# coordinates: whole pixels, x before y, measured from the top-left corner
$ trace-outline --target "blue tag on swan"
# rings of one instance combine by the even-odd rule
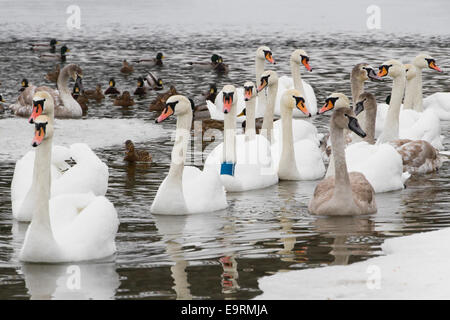
[[[221,164],[221,168],[220,175],[227,175],[234,176],[235,167],[235,163],[228,162],[224,162]]]

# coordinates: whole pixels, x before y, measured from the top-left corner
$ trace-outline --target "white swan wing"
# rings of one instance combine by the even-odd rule
[[[450,120],[450,92],[437,92],[423,99],[423,106],[425,109],[429,109],[433,110],[440,119],[441,120]]]

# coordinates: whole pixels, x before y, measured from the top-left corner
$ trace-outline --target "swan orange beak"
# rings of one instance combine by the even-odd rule
[[[267,52],[265,56],[266,60],[271,63],[274,64],[275,62],[271,52]]]
[[[302,64],[304,65],[307,70],[311,72],[312,70],[311,65],[310,67],[309,62],[307,58],[305,56],[302,60]]]
[[[436,65],[435,60],[434,62],[433,60],[429,62],[429,68],[433,69],[439,72],[443,72],[441,68],[440,68]]]
[[[332,110],[334,107],[334,102],[333,104],[332,100],[327,99],[325,104],[318,112],[318,114],[322,114],[326,112],[327,111]]]
[[[245,101],[249,101],[252,97],[252,89],[251,87],[249,88],[245,88],[244,95]]]
[[[166,107],[161,114],[156,120],[155,122],[158,123],[162,122],[174,113],[173,109],[169,106],[166,106]]]
[[[311,117],[311,115],[309,111],[308,110],[305,105],[305,101],[303,97],[295,97],[294,95],[294,97],[296,101],[296,105],[297,109],[298,109],[302,112],[309,117]]]
[[[261,84],[258,86],[257,91],[260,92],[268,85],[268,80],[266,78],[262,78],[261,80]]]
[[[387,75],[388,73],[388,69],[387,67],[383,65],[384,66],[379,67],[379,70],[377,74],[378,77],[383,77]]]
[[[224,95],[223,102],[223,111],[225,114],[230,112],[231,111],[232,101],[232,97],[228,97]]]
[[[28,121],[32,124],[36,119],[36,118],[42,114],[43,110],[43,104],[45,100],[40,100],[38,101],[33,101],[33,106],[32,113],[30,116]]]
[[[39,146],[42,142],[44,140],[45,134],[45,126],[43,126],[40,124],[36,124],[35,133],[35,135],[32,141],[32,146],[35,147]]]

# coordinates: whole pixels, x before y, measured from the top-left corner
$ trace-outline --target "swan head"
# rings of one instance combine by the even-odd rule
[[[191,113],[195,106],[193,101],[184,96],[180,95],[173,95],[167,99],[165,107],[161,114],[155,121],[156,123],[160,123],[172,115],[179,116],[186,114]]]
[[[260,83],[257,89],[257,91],[258,93],[262,91],[265,88],[275,84],[276,83],[278,83],[278,76],[276,72],[272,70],[266,70],[266,71],[262,73],[260,79]]]
[[[49,117],[45,115],[40,115],[34,120],[35,130],[34,137],[32,141],[32,146],[35,147],[39,146],[43,141],[52,137],[53,135],[53,127],[49,122]]]
[[[274,58],[273,57],[272,52],[270,48],[266,46],[262,46],[258,48],[256,52],[256,57],[257,59],[266,60],[271,63],[274,64],[275,64]]]
[[[75,81],[80,78],[80,80],[83,76],[83,72],[81,68],[78,65],[74,64],[70,64],[65,67],[64,68],[62,73],[67,72],[68,75]]]
[[[312,71],[312,69],[310,65],[309,64],[309,57],[307,53],[304,50],[300,49],[296,49],[291,55],[291,61],[298,64],[303,64],[308,71]]]
[[[283,94],[281,98],[281,104],[282,108],[286,108],[292,110],[295,108],[299,109],[302,112],[306,115],[310,117],[311,115],[305,105],[305,100],[304,98],[298,90],[294,89],[289,89],[291,90],[286,90]]]
[[[422,69],[429,68],[435,70],[439,72],[443,72],[442,69],[437,66],[436,61],[433,57],[426,53],[422,53],[415,57],[414,59],[412,63],[412,64],[418,68]]]
[[[33,103],[32,112],[29,119],[29,123],[34,123],[36,118],[40,116],[41,115],[49,115],[53,114],[54,110],[54,101],[52,95],[45,91],[37,91],[33,97]]]
[[[359,63],[353,67],[351,74],[351,78],[359,80],[361,82],[363,82],[367,80],[376,81],[380,81],[383,79],[377,75],[377,73],[374,68],[370,65],[366,63]]]
[[[350,107],[341,107],[343,108],[336,109],[333,113],[331,120],[332,125],[340,129],[349,129],[355,133],[359,136],[365,138],[366,134],[362,129],[359,124],[355,114]]]
[[[412,64],[405,64],[404,67],[405,67],[406,77],[407,80],[411,80],[416,77],[417,72],[416,71],[416,67]]]
[[[226,114],[231,112],[232,107],[236,102],[237,97],[235,92],[236,90],[234,86],[232,85],[225,85],[222,90],[223,108],[223,112]]]
[[[404,65],[397,60],[389,60],[385,62],[380,66],[379,65],[379,70],[377,74],[380,77],[390,76],[392,78],[396,78],[401,76],[405,77],[405,69]]]
[[[318,111],[318,114],[322,114],[330,110],[335,109],[346,108],[350,108],[350,101],[346,95],[341,93],[333,93],[326,98],[324,106]]]
[[[244,83],[244,95],[245,101],[248,101],[256,97],[257,92],[256,87],[253,82],[249,81],[248,81]]]
[[[365,110],[371,110],[375,109],[376,111],[377,106],[375,96],[372,94],[367,92],[363,92],[358,98],[355,109],[354,111],[356,116],[360,113]]]

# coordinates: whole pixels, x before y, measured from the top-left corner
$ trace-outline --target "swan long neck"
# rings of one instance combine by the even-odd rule
[[[424,111],[423,110],[423,97],[422,78],[422,69],[420,68],[416,68],[416,78],[415,76],[416,81],[415,83],[416,85],[414,105],[414,110],[420,112]]]
[[[185,161],[190,138],[190,132],[192,121],[192,112],[188,112],[188,113],[178,116],[177,121],[175,138],[175,142],[172,150],[171,157],[171,163],[167,179],[177,183],[177,185],[182,186],[182,179]]]
[[[366,136],[363,140],[370,144],[374,144],[375,142],[375,138],[376,118],[377,109],[376,107],[376,103],[375,101],[375,106],[372,108],[367,109],[364,113],[365,113],[365,124],[364,128],[366,135]]]
[[[403,71],[401,74],[393,79],[393,86],[391,94],[391,99],[389,108],[385,122],[382,134],[378,140],[380,143],[384,143],[398,139],[399,135],[399,118],[401,105],[405,87],[405,74]]]
[[[46,139],[36,148],[32,183],[35,187],[36,197],[36,209],[32,219],[33,223],[44,227],[51,231],[49,212],[49,203],[51,188],[51,170],[52,144],[52,138],[50,137]]]
[[[246,123],[245,134],[248,139],[252,139],[256,134],[255,121],[255,114],[256,98],[254,97],[248,101],[246,101]]]
[[[265,110],[262,127],[262,135],[266,137],[268,141],[271,141],[272,134],[273,128],[273,121],[275,105],[278,88],[278,82],[276,82],[271,85],[267,88],[268,94],[268,101],[267,106]],[[264,96],[264,93],[261,95],[259,96]]]
[[[289,108],[281,108],[282,134],[282,150],[279,165],[278,173],[280,179],[287,179],[293,176],[298,175],[298,172],[295,159],[294,144],[293,136],[292,117],[293,110]]]
[[[417,95],[417,76],[416,76],[411,79],[406,80],[406,84],[404,100],[403,109],[414,109],[415,100]]]
[[[301,78],[300,65],[291,59],[290,61],[292,77],[294,84],[294,88],[300,92],[302,96],[305,96],[303,84],[303,82]]]
[[[255,64],[256,80],[256,85],[258,85],[260,81],[260,78],[262,74],[264,71],[264,59],[262,59],[257,56],[256,56],[255,60]]]
[[[63,69],[60,74],[57,81],[58,91],[59,89],[59,95],[65,107],[70,110],[71,113],[76,116],[80,116],[82,115],[82,111],[81,107],[77,101],[73,98],[71,94],[71,90],[68,87],[68,82],[70,77],[69,73],[67,69]],[[56,105],[56,100],[55,103]]]
[[[364,81],[362,81],[356,77],[351,74],[351,91],[352,95],[353,105],[355,107],[360,95],[364,92]],[[356,117],[360,126],[366,130],[367,123],[366,122],[366,116],[365,118],[361,112],[357,117]],[[361,138],[352,132],[352,140],[357,141],[361,140]],[[345,132],[349,132],[346,129]]]
[[[223,155],[223,161],[226,162],[236,163],[236,108],[235,103],[233,103],[229,113],[224,115],[224,132]]]
[[[347,170],[347,166],[345,156],[345,151],[344,130],[339,128],[332,122],[330,130],[331,134],[332,152],[334,159],[335,174],[335,178],[334,197],[343,198],[351,197],[352,193],[349,175]]]

